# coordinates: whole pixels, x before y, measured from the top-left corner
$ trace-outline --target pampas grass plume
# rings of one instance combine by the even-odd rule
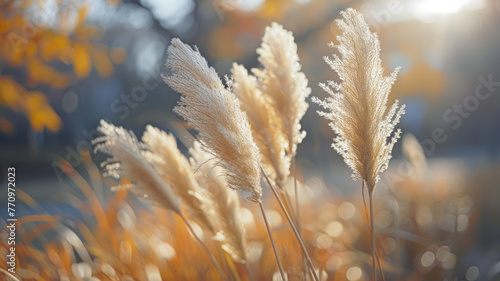
[[[156,170],[146,159],[146,152],[143,146],[132,132],[127,131],[121,127],[117,127],[102,120],[97,130],[104,135],[97,138],[92,142],[96,145],[95,150],[105,153],[111,156],[109,159],[101,164],[105,171],[104,175],[119,179],[126,177],[130,179],[133,183],[126,185],[117,185],[116,188],[124,188],[128,189],[137,196],[145,198],[150,201],[180,214],[180,199],[162,179]]]
[[[279,118],[269,102],[269,98],[259,89],[257,78],[249,74],[245,67],[234,63],[231,71],[233,80],[233,91],[239,99],[242,110],[246,112],[252,130],[252,134],[261,154],[262,167],[272,182],[282,186],[290,172],[290,158],[286,156],[285,151],[287,147],[286,136],[283,134],[282,125]]]
[[[380,45],[377,35],[371,32],[362,15],[354,9],[349,8],[341,13],[343,19],[335,21],[344,34],[337,37],[339,45],[330,45],[337,48],[341,56],[333,55],[333,60],[325,56],[325,61],[337,72],[342,82],[339,84],[332,81],[319,84],[330,96],[323,101],[314,97],[313,101],[325,108],[328,112],[317,112],[330,121],[330,125],[337,135],[333,142],[333,148],[343,157],[345,162],[353,171],[353,178],[363,180],[371,194],[374,190],[380,174],[387,168],[391,155],[393,147],[400,135],[400,129],[394,130],[404,112],[404,105],[400,107],[397,100],[387,111],[387,102],[391,87],[396,79],[398,68],[388,77],[384,77],[380,56]]]
[[[188,206],[191,213],[191,217],[200,223],[205,228],[214,233],[216,232],[216,228],[217,223],[220,219],[219,214],[215,212],[214,204],[212,199],[205,189],[201,187],[195,177],[194,173],[188,160],[179,150],[174,136],[149,125],[148,125],[141,139],[145,144],[149,152],[146,156],[149,162],[156,167],[162,177],[173,189],[179,196],[184,204]]]
[[[195,142],[193,147],[189,151],[191,155],[190,161],[193,170],[196,171],[196,176],[200,184],[206,184],[206,189],[214,201],[214,207],[219,216],[217,231],[214,238],[221,243],[221,247],[237,262],[246,263],[246,256],[247,242],[245,236],[245,229],[239,217],[240,209],[240,204],[237,192],[230,190],[222,176],[222,170],[216,166],[212,155],[204,150],[199,142]]]
[[[225,87],[214,69],[210,67],[197,49],[193,49],[183,43],[179,39],[173,38],[167,51],[168,55],[166,65],[172,72],[170,76],[163,76],[165,82],[175,90],[182,94],[180,104],[173,110],[185,119],[199,131],[199,137],[203,145],[212,152],[218,163],[224,169],[229,188],[245,191],[248,195],[247,199],[254,202],[261,202],[262,190],[260,183],[261,172],[260,167],[260,156],[258,148],[254,142],[247,118],[241,110],[237,98]]]
[[[283,132],[286,137],[288,142],[287,153],[290,159],[295,156],[298,144],[302,142],[306,134],[301,128],[300,122],[308,107],[308,103],[304,100],[311,94],[311,89],[307,86],[308,81],[305,75],[300,71],[301,67],[297,53],[297,47],[292,32],[286,30],[280,25],[276,23],[272,23],[272,25],[266,28],[265,34],[262,40],[261,47],[256,50],[259,55],[259,61],[264,68],[263,70],[255,69],[253,71],[258,78],[263,92],[271,98],[271,105],[283,121]]]

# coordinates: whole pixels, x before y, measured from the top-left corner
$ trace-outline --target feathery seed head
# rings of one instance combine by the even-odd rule
[[[201,226],[213,232],[216,232],[216,225],[219,218],[215,212],[213,199],[210,196],[198,183],[188,160],[177,147],[177,143],[174,136],[149,125],[141,138],[149,152],[146,156],[149,162],[156,167],[162,177],[174,190],[188,207],[192,217],[201,224]]]
[[[282,186],[289,174],[290,162],[290,158],[284,153],[287,146],[286,136],[283,133],[282,124],[277,114],[273,109],[269,101],[269,97],[265,96],[259,88],[257,80],[254,76],[250,75],[244,66],[234,63],[231,72],[234,80],[233,91],[240,101],[241,108],[247,115],[252,130],[252,134],[261,154],[262,167],[272,182]]]
[[[283,121],[283,132],[287,139],[288,143],[287,152],[290,159],[294,157],[296,153],[297,145],[301,143],[306,134],[305,131],[301,131],[300,121],[308,108],[308,103],[304,100],[311,94],[311,89],[307,87],[308,81],[305,75],[300,71],[301,67],[297,53],[297,47],[292,32],[285,30],[280,24],[274,23],[269,27],[267,27],[263,38],[261,47],[256,51],[259,55],[259,61],[263,66],[264,70],[254,69],[253,72],[258,78],[262,91],[271,98],[271,103],[274,109]]]
[[[207,191],[214,200],[214,207],[219,216],[217,232],[215,235],[215,239],[220,242],[223,249],[236,261],[242,263],[246,263],[246,256],[247,242],[245,236],[245,229],[239,218],[240,208],[238,195],[236,191],[229,189],[222,175],[222,169],[216,165],[216,159],[209,153],[204,150],[199,142],[195,142],[194,147],[189,150],[191,155],[190,161],[193,170],[196,171],[196,176],[200,184],[206,187]]]
[[[379,178],[379,174],[385,170],[391,157],[392,149],[400,135],[400,129],[394,130],[404,112],[404,105],[400,107],[397,100],[387,111],[387,101],[392,85],[396,79],[398,68],[388,77],[384,77],[380,56],[380,45],[377,35],[371,32],[361,13],[350,8],[340,13],[344,18],[336,21],[343,34],[337,37],[339,45],[330,45],[337,48],[341,56],[333,55],[333,60],[325,56],[325,61],[337,72],[342,82],[339,84],[331,81],[319,85],[330,95],[323,102],[314,96],[312,100],[325,108],[329,112],[317,112],[322,116],[331,121],[330,125],[337,135],[332,145],[343,158],[346,163],[353,171],[353,178],[363,180],[367,185],[368,191],[372,193]]]
[[[260,202],[262,195],[262,189],[260,185],[260,155],[257,147],[253,140],[249,123],[245,115],[241,110],[237,98],[223,84],[214,69],[209,66],[197,49],[193,49],[183,43],[178,39],[174,37],[167,51],[168,55],[166,65],[173,73],[169,76],[164,76],[164,81],[175,90],[182,94],[180,104],[173,110],[188,121],[200,132],[199,136],[204,146],[208,147],[218,160],[218,164],[224,169],[228,184],[230,188],[241,190],[249,194],[248,199],[255,202]]]
[[[146,152],[143,146],[132,132],[127,131],[121,127],[117,127],[102,120],[97,130],[105,136],[94,139],[92,144],[96,144],[95,151],[100,151],[111,156],[109,159],[101,164],[105,171],[104,175],[118,179],[126,177],[132,181],[132,185],[119,185],[116,187],[129,189],[133,193],[140,197],[143,197],[159,205],[167,208],[177,213],[180,213],[180,199],[176,196],[168,185],[163,181],[158,173],[155,169],[145,158]]]

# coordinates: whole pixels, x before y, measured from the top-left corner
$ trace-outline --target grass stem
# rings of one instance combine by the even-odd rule
[[[268,221],[267,216],[264,209],[262,202],[259,202],[259,204],[264,220],[266,226],[271,242],[276,259],[280,272],[281,276],[283,281],[287,281],[286,276],[280,260],[274,240]]]
[[[296,215],[295,219],[300,237],[302,238],[300,218],[300,207],[298,195],[297,180],[296,175],[296,171],[295,166],[296,168],[295,162],[295,158],[293,158],[292,161],[292,169],[294,177],[294,192],[295,198],[296,210],[295,215]],[[307,281],[308,273],[307,274],[307,269],[306,260],[303,252],[302,259],[302,265],[304,270],[303,275],[304,273],[304,281]]]
[[[371,236],[372,256],[372,280],[377,281],[377,276],[376,267],[375,262],[376,264],[376,257],[375,240],[374,229],[373,210],[373,198],[372,192],[369,192],[369,197],[370,217]]]
[[[192,227],[190,223],[186,218],[184,215],[179,214],[185,223],[190,232],[191,232],[202,246],[209,256],[209,257],[216,268],[219,272],[224,281],[229,281],[228,277],[227,276],[222,269],[218,262],[214,256],[210,251],[204,241],[198,237],[198,236]]]
[[[291,218],[286,210],[286,209],[275,188],[274,187],[271,183],[265,172],[261,167],[262,172],[267,182],[278,202],[281,208],[285,214],[290,225],[302,249],[302,250],[306,257],[308,263],[313,274],[314,279],[315,281],[319,281],[319,279],[314,267],[303,242]]]

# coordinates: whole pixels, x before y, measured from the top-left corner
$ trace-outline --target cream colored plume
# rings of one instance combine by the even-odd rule
[[[353,178],[363,180],[366,184],[369,192],[372,193],[379,178],[379,174],[387,168],[391,155],[393,147],[400,135],[400,129],[394,130],[404,112],[404,105],[400,107],[397,100],[391,108],[387,109],[388,96],[397,74],[398,68],[388,77],[384,77],[380,56],[380,45],[377,35],[371,32],[362,15],[354,9],[349,8],[341,13],[343,19],[335,21],[344,34],[337,37],[340,45],[331,45],[337,48],[341,56],[333,55],[333,60],[325,56],[325,61],[337,72],[342,82],[340,84],[330,81],[326,84],[319,84],[330,96],[323,101],[313,97],[313,101],[325,108],[329,112],[319,112],[320,115],[331,121],[330,125],[337,135],[332,145],[353,171]]]
[[[244,66],[234,63],[231,71],[233,80],[233,91],[240,100],[241,109],[246,112],[252,130],[252,134],[256,143],[260,150],[262,166],[268,176],[273,183],[276,182],[282,187],[289,174],[290,164],[290,158],[286,156],[285,151],[287,147],[286,137],[283,133],[282,124],[267,98],[258,87],[258,83],[256,78],[248,73]]]
[[[271,98],[271,105],[283,121],[283,132],[287,139],[288,143],[287,152],[290,159],[294,157],[296,153],[297,145],[301,143],[306,133],[301,130],[300,122],[308,107],[308,103],[304,100],[311,94],[311,89],[307,86],[308,82],[307,78],[301,71],[301,67],[297,53],[297,45],[295,44],[293,34],[285,29],[277,23],[273,23],[270,27],[267,27],[263,38],[261,47],[256,51],[259,55],[259,61],[264,68],[263,70],[255,69],[253,71],[258,78],[263,92]]]
[[[141,144],[133,133],[127,131],[121,127],[117,127],[102,120],[97,130],[105,136],[94,139],[93,143],[96,144],[95,150],[103,152],[111,156],[109,159],[101,164],[105,171],[104,175],[119,179],[125,177],[131,180],[133,184],[127,185],[119,185],[116,187],[129,189],[133,193],[140,197],[143,197],[157,204],[180,214],[180,200],[163,180],[155,169],[145,158],[145,152]]]
[[[168,55],[166,66],[172,70],[171,76],[164,76],[164,81],[171,87],[182,94],[180,104],[173,110],[184,118],[200,132],[199,137],[204,146],[208,147],[217,159],[217,164],[224,168],[229,188],[241,190],[249,194],[248,199],[255,202],[261,202],[262,190],[260,183],[260,155],[257,147],[253,140],[249,123],[245,115],[241,110],[237,98],[225,87],[214,69],[210,67],[197,49],[193,49],[174,37],[167,51]]]
[[[242,263],[246,263],[246,252],[247,246],[244,227],[239,218],[240,208],[238,195],[236,191],[230,190],[227,186],[223,176],[221,168],[217,167],[213,156],[204,150],[199,142],[195,142],[194,147],[189,150],[192,157],[190,159],[192,168],[196,173],[196,177],[201,185],[205,187],[207,191],[214,200],[214,206],[219,218],[215,237],[221,244],[223,249],[236,261]]]
[[[200,223],[205,228],[214,233],[217,231],[216,223],[220,219],[215,211],[215,207],[212,198],[205,189],[201,187],[195,177],[194,173],[188,160],[179,150],[174,136],[158,129],[148,125],[143,135],[142,140],[147,147],[150,153],[146,154],[146,157],[151,164],[156,167],[162,177],[174,190],[181,198],[184,204],[188,206],[191,213],[191,217]]]

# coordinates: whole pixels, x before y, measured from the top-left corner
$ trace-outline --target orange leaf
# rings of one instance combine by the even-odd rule
[[[108,77],[113,71],[113,66],[110,60],[105,51],[98,49],[94,49],[92,53],[92,57],[94,65],[101,77]]]
[[[9,80],[10,79],[2,79],[0,85],[0,104],[3,104],[13,108],[14,109],[19,109],[19,99],[17,91],[15,87]]]
[[[91,62],[90,57],[87,51],[84,47],[80,46],[76,45],[78,46],[74,46],[73,59],[73,65],[76,76],[81,79],[82,78],[86,77],[90,73],[91,67]]]
[[[33,92],[28,96],[27,100],[26,109],[26,113],[32,127],[35,132],[39,132],[46,128],[52,131],[57,131],[60,127],[62,122],[59,117],[47,103],[47,97],[40,92]]]
[[[81,8],[78,13],[77,23],[76,26],[81,26],[85,20],[87,15],[88,9],[88,7],[84,6],[86,7]]]

